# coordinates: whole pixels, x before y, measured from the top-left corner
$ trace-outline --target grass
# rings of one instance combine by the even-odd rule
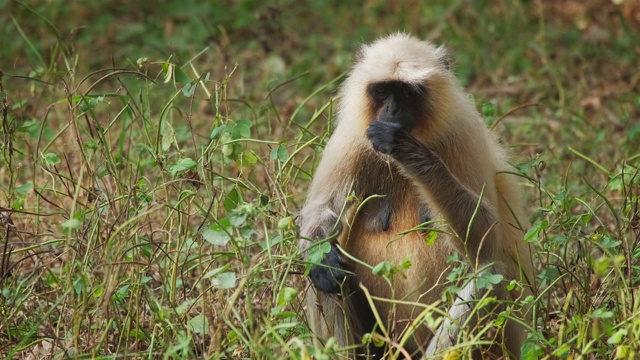
[[[304,265],[298,258],[295,220],[323,145],[332,129],[334,93],[359,44],[393,31],[405,30],[452,48],[456,72],[495,131],[511,149],[530,207],[532,227],[525,237],[536,251],[538,292],[532,302],[536,321],[524,350],[525,359],[631,359],[639,354],[640,213],[638,209],[640,146],[639,2],[607,2],[499,1],[405,2],[394,4],[375,0],[356,10],[345,2],[278,2],[268,6],[259,1],[130,3],[97,0],[89,5],[59,1],[23,2],[0,1],[1,132],[0,163],[0,351],[6,358],[335,358],[340,351],[334,345],[316,345],[301,313]]]

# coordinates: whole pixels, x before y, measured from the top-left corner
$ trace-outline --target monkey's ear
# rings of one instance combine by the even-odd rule
[[[452,62],[448,49],[443,45],[442,45],[438,47],[436,51],[436,55],[438,59],[443,65],[447,70],[451,70]]]

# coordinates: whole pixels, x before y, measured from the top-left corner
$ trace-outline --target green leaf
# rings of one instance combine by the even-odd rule
[[[537,277],[541,280],[548,280],[552,281],[556,279],[558,277],[559,273],[558,269],[555,267],[547,267],[542,270]]]
[[[484,122],[486,126],[489,126],[493,124],[495,120],[495,105],[491,103],[485,103],[482,105],[481,112],[484,117],[485,117]]]
[[[194,317],[189,320],[189,326],[191,327],[191,331],[196,334],[208,334],[209,324],[208,318],[207,318],[201,314]]]
[[[565,189],[554,196],[554,200],[557,202],[561,203],[568,199],[568,195]]]
[[[426,245],[430,245],[434,244],[437,238],[437,232],[435,231],[429,231],[425,237],[425,243]]]
[[[99,143],[99,142],[92,138],[90,139],[89,139],[84,143],[84,147],[88,148],[89,149],[94,150],[98,149]]]
[[[266,206],[269,202],[269,197],[263,194],[261,194],[259,198],[260,204],[260,206]]]
[[[206,229],[202,232],[202,236],[206,241],[215,246],[225,246],[231,239],[228,233],[224,230],[217,224],[213,224],[210,228]]]
[[[252,125],[251,121],[245,119],[241,119],[236,122],[237,129],[241,137],[245,138],[249,138],[251,136],[251,132],[250,127],[251,129]]]
[[[100,96],[94,97],[85,97],[85,98],[80,104],[79,109],[83,112],[89,111],[89,110],[94,108],[104,100],[104,95]]]
[[[191,97],[194,93],[197,87],[197,81],[195,80],[191,82],[187,82],[184,86],[183,85],[182,92],[185,97]]]
[[[532,332],[534,333],[529,333],[526,341],[521,347],[521,360],[537,360],[545,354],[542,349],[538,344],[539,341],[543,341],[545,339],[543,335],[539,332]]]
[[[161,136],[161,146],[162,150],[166,152],[171,146],[171,145],[176,143],[175,133],[174,132],[173,128],[168,122],[164,121],[162,125]]]
[[[100,299],[101,297],[104,293],[104,287],[101,285],[96,285],[98,286],[94,286],[93,289],[92,295],[94,299]]]
[[[244,138],[248,138],[251,136],[251,132],[249,127],[241,127],[239,126],[238,128],[242,137]]]
[[[315,264],[320,264],[322,261],[325,255],[331,251],[331,244],[328,242],[324,242],[319,245],[309,248],[309,254],[307,259],[310,263]]]
[[[184,301],[179,305],[175,308],[175,310],[177,314],[182,315],[186,314],[188,310],[190,310],[193,306],[193,305],[197,300],[196,298],[192,298]]]
[[[225,272],[220,274],[212,279],[212,287],[219,289],[228,289],[236,287],[236,274],[233,272]]]
[[[27,183],[18,187],[13,190],[14,194],[21,196],[26,196],[29,192],[29,191],[33,189],[34,185],[30,182]]]
[[[487,116],[494,115],[495,113],[495,105],[492,103],[484,103],[481,108],[481,112],[483,116]]]
[[[42,124],[40,121],[36,120],[26,120],[19,129],[19,131],[25,132],[29,134],[32,138],[37,139],[39,135]]]
[[[165,73],[164,83],[169,83],[174,77],[174,73],[175,65],[167,62],[164,62],[162,66]]]
[[[290,217],[286,217],[279,220],[278,225],[278,229],[281,230],[286,230],[293,229],[295,225],[295,223],[293,219],[293,217],[289,216]]]
[[[277,302],[278,306],[283,306],[290,303],[291,301],[296,299],[298,292],[295,288],[288,287],[284,287],[279,291]]]
[[[372,336],[371,338],[371,342],[373,343],[375,347],[382,348],[385,344],[384,340],[382,337],[378,336]]]
[[[604,308],[599,308],[595,310],[594,310],[592,314],[593,317],[598,318],[609,318],[613,317],[613,312],[605,310]]]
[[[612,263],[612,259],[611,258],[606,256],[603,256],[595,260],[592,266],[594,271],[596,275],[597,275],[601,277],[607,276],[606,275]]]
[[[547,229],[549,224],[547,220],[541,220],[543,221],[538,221],[529,229],[525,235],[524,240],[526,242],[530,242],[536,238],[538,237],[538,235],[542,230]]]
[[[16,199],[12,202],[11,207],[14,210],[18,211],[23,209],[25,201],[26,196],[22,196],[20,197],[16,197]]]
[[[615,355],[615,359],[629,359],[633,358],[630,356],[634,355],[633,359],[634,358],[635,358],[636,353],[634,349],[637,345],[633,347],[629,345],[621,345],[616,347]]]
[[[195,161],[190,158],[184,158],[179,160],[176,164],[169,167],[169,171],[171,172],[172,176],[174,176],[178,173],[186,170],[195,169],[197,165]]]
[[[230,213],[228,217],[230,222],[232,226],[237,228],[241,226],[245,223],[248,216],[247,212],[233,211],[234,212]]]
[[[383,261],[375,266],[372,270],[372,273],[376,275],[380,275],[384,276],[390,274],[393,270],[393,266],[390,262],[386,261]]]
[[[242,161],[245,166],[252,165],[256,164],[258,162],[258,158],[252,151],[242,152]]]
[[[299,315],[298,314],[297,312],[291,312],[281,311],[274,314],[274,315],[280,318],[287,319],[297,319]],[[277,309],[279,307],[274,307],[274,309]]]
[[[203,278],[206,279],[211,278],[221,273],[230,268],[230,265],[228,264],[221,267],[216,268],[209,271],[203,275]]]
[[[237,189],[238,188],[233,188],[227,195],[224,200],[223,203],[224,207],[227,212],[230,212],[238,206],[241,202],[242,201],[239,193]]]
[[[607,341],[608,344],[617,344],[621,341],[624,336],[625,338],[628,332],[626,328],[622,328],[615,332]]]
[[[65,229],[78,229],[80,228],[82,224],[80,220],[73,218],[71,218],[61,224],[61,226]]]
[[[129,335],[130,338],[133,338],[139,340],[143,340],[141,341],[147,340],[147,337],[144,331],[131,330],[128,335]]]
[[[234,148],[233,144],[224,144],[222,147],[222,154],[227,157],[230,157],[234,152]]]
[[[179,67],[176,67],[174,71],[175,77],[175,81],[181,83],[187,83],[191,82],[191,80],[187,74]]]
[[[82,291],[85,287],[85,281],[84,276],[79,276],[74,282],[74,288],[76,295],[78,295],[82,293]]]
[[[498,284],[503,280],[503,275],[497,274],[493,274],[489,272],[483,272],[476,280],[476,286],[481,289],[492,290],[493,286]]]
[[[408,270],[412,265],[412,264],[409,258],[404,258],[401,263],[396,267],[399,269],[404,270]]]
[[[502,327],[502,326],[505,322],[509,316],[510,310],[506,310],[501,312],[500,313],[494,322],[494,326],[498,328]]]
[[[287,149],[284,145],[280,145],[277,147],[272,149],[270,153],[270,158],[275,159],[276,159],[282,162],[286,162],[289,158],[289,154]]]
[[[44,162],[47,167],[51,167],[58,164],[61,160],[60,159],[56,154],[52,153],[48,153],[44,155]]]
[[[240,138],[240,133],[237,129],[237,125],[233,123],[228,123],[226,126],[226,131],[231,135],[231,139],[234,140],[236,140]]]
[[[213,129],[211,134],[210,137],[213,140],[217,140],[222,134],[222,133],[226,131],[227,127],[227,126],[223,124]]]
[[[127,285],[122,286],[117,290],[113,296],[114,296],[116,300],[124,300],[128,294],[128,292],[130,285],[127,284]]]

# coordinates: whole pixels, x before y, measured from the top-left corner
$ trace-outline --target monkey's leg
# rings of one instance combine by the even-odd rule
[[[475,332],[479,331],[488,334],[484,326],[494,320],[496,315],[505,310],[505,305],[502,301],[508,298],[503,284],[496,284],[493,289],[478,288],[476,279],[486,274],[504,274],[505,270],[502,264],[496,264],[482,272],[466,284],[458,294],[446,317],[436,331],[429,343],[425,354],[427,359],[442,352],[456,344],[460,340],[460,332],[464,329],[470,332]],[[483,359],[488,354],[492,354],[487,358],[493,358],[497,356],[501,358],[520,359],[520,347],[525,340],[526,330],[522,323],[517,321],[507,319],[498,331],[497,338],[502,339],[489,346],[484,346],[475,350],[473,358]],[[478,301],[488,296],[499,300],[483,303],[482,307],[477,307]],[[484,340],[496,340],[487,338]]]
[[[344,297],[334,294],[328,294],[321,291],[317,290],[312,286],[308,286],[306,296],[306,313],[310,328],[318,338],[326,342],[329,338],[334,338],[338,346],[343,347],[356,343],[356,335],[362,333],[359,325],[355,320],[355,310],[352,303],[348,297]],[[355,350],[348,354],[349,358],[355,358]]]
[[[476,278],[469,281],[458,294],[446,317],[436,331],[433,337],[430,341],[425,355],[428,358],[449,348],[457,343],[462,328],[470,330],[483,330],[477,327],[480,325],[478,319],[482,322],[486,322],[488,318],[502,310],[503,306],[490,303],[483,305],[483,308],[476,308],[477,301],[487,295],[487,289],[481,289],[476,286]],[[503,290],[500,284],[496,288],[491,290],[491,296],[495,296],[499,299],[503,299]],[[496,270],[500,266],[493,266],[477,275],[479,277],[486,273],[495,274],[501,272]]]
[[[470,301],[473,301],[476,294],[476,289],[474,281],[471,281],[457,296],[456,300],[449,311],[448,315],[443,321],[436,331],[427,348],[426,355],[428,359],[439,352],[449,348],[455,344],[459,334],[461,324],[465,323],[473,309]]]

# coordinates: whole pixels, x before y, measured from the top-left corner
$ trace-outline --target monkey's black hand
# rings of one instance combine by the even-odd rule
[[[384,154],[393,155],[400,150],[402,144],[405,143],[409,135],[402,128],[400,124],[388,122],[377,121],[373,121],[367,130],[367,136],[371,142],[374,149],[379,152]]]
[[[343,283],[346,276],[346,274],[341,268],[344,261],[342,256],[336,246],[332,245],[330,250],[325,256],[322,262],[323,266],[313,265],[310,270],[309,276],[314,286],[319,290],[326,293],[336,293],[340,292]]]

